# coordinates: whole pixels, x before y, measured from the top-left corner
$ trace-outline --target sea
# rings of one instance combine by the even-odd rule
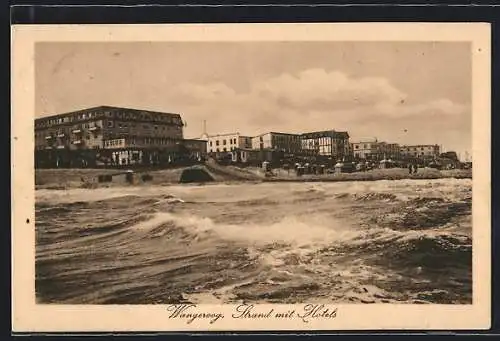
[[[472,304],[472,179],[437,179],[433,180],[390,180],[355,182],[216,183],[203,185],[189,184],[131,186],[90,189],[77,188],[64,190],[36,190],[36,295],[38,303],[81,304],[162,304],[185,303],[233,304],[246,303],[331,303]]]

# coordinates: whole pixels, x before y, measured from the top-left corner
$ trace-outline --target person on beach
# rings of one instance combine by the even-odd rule
[[[417,173],[418,171],[418,164],[415,163],[414,166],[413,173]]]
[[[410,162],[408,165],[409,174],[412,174],[413,166]]]

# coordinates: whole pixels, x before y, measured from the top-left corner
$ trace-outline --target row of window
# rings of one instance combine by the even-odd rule
[[[114,140],[110,140],[104,141],[104,145],[105,147],[118,146],[124,146],[125,144],[125,140],[123,139],[118,139]]]
[[[416,152],[418,153],[419,151],[417,151],[415,148],[413,151],[403,150],[401,150],[401,153],[406,154],[412,154]],[[437,151],[429,150],[431,151],[423,151],[421,150],[420,152],[422,153],[433,154],[437,154]]]
[[[181,119],[177,116],[173,116],[172,114],[141,112],[115,112],[114,115],[108,115],[108,112],[106,112],[106,117],[115,117],[128,120],[156,121],[160,122],[164,122],[172,124],[182,124]]]
[[[420,147],[421,148],[414,147],[410,147],[412,148],[406,147],[408,148],[401,148],[400,150],[401,152],[408,151],[414,151],[414,152],[420,149],[420,151],[424,151],[425,149],[426,148],[428,150],[434,150],[434,147]],[[374,146],[370,144],[364,144],[363,147],[363,149],[368,149],[375,148],[377,147],[376,145]],[[382,148],[381,149],[391,150],[392,149],[397,149],[397,147],[395,147],[383,148],[386,146],[381,146],[377,146]],[[357,150],[361,147],[360,146],[359,144],[355,144],[353,148]]]
[[[88,112],[90,113],[85,113],[75,114],[63,117],[55,118],[51,118],[43,120],[41,120],[35,123],[35,127],[48,127],[48,126],[64,124],[69,123],[76,121],[86,120],[94,118],[103,117],[103,113],[97,112]]]
[[[361,152],[355,152],[354,154],[355,156],[368,155],[381,155],[381,153],[377,153]],[[405,154],[408,155],[412,155],[416,156],[421,155],[426,155],[426,153],[424,152],[420,152],[414,151],[416,152],[410,152]],[[389,155],[396,155],[399,153],[389,153]]]
[[[59,132],[59,135],[53,136],[47,136],[46,135],[45,140],[48,144],[52,144],[54,143],[58,140],[64,141],[68,141],[70,138],[71,137],[67,134],[60,134]],[[99,138],[97,134],[87,134],[83,136],[84,139],[89,140],[93,138],[95,139]],[[81,135],[75,135],[77,140],[78,139],[80,139],[77,137]],[[42,136],[37,136],[40,137],[44,137]]]
[[[70,134],[73,130],[84,129],[90,129],[95,128],[99,129],[100,125],[93,123],[85,123],[83,124],[66,128],[62,128],[58,130],[47,135],[46,131],[35,132],[35,137],[43,137],[53,135]],[[179,131],[179,127],[174,127],[163,125],[162,126],[146,124],[139,125],[135,123],[117,122],[116,127],[120,129],[124,129],[141,127],[146,130],[163,131],[169,131],[173,129],[175,131]],[[107,121],[107,128],[114,128],[116,123],[112,121]]]
[[[215,140],[215,145],[218,146],[220,145],[220,142],[222,142],[222,145],[226,145],[228,144],[227,142],[229,141],[229,144],[232,145],[237,145],[237,138],[231,138],[228,140],[224,139],[222,141],[218,140]],[[213,145],[213,141],[209,141],[209,145],[211,146]]]
[[[301,140],[301,137],[299,136],[293,136],[273,135],[272,138],[276,140],[282,140],[280,141],[287,140]],[[260,138],[262,141],[262,136]]]
[[[101,128],[102,127],[98,124],[94,123],[87,123],[70,127],[61,128],[57,130],[48,132],[46,131],[35,131],[35,137],[56,136],[69,134],[76,130],[89,129],[97,128],[96,130]]]
[[[166,138],[153,138],[145,137],[143,138],[126,138],[126,144],[131,145],[174,145],[177,141],[172,139]],[[108,140],[104,142],[104,146],[121,146],[125,144],[124,139],[116,139],[114,140]]]
[[[111,121],[108,121],[107,124],[108,128],[111,128],[116,127],[120,129],[137,128],[141,128],[146,130],[163,131],[169,131],[171,130],[178,131],[181,129],[178,127],[173,127],[166,125],[157,126],[159,125],[141,124],[139,124],[131,122],[116,122],[116,126],[115,127],[115,122]]]
[[[46,127],[48,126],[61,124],[70,123],[74,121],[79,120],[89,119],[95,117],[97,117],[97,113],[81,113],[83,114],[74,115],[63,117],[55,118],[51,118],[34,123],[36,127]]]
[[[181,119],[171,114],[153,113],[143,112],[139,113],[125,112],[116,112],[106,111],[104,112],[91,112],[75,114],[63,117],[42,119],[35,122],[35,127],[45,127],[53,125],[63,124],[73,122],[73,121],[84,120],[105,116],[110,118],[115,117],[130,120],[157,121],[172,124],[182,125]]]
[[[225,147],[221,148],[215,148],[215,152],[226,152],[231,151],[237,149],[234,147],[230,147],[229,149]],[[212,149],[211,151],[213,151]]]
[[[381,144],[377,145],[369,144],[363,144],[363,149],[368,149],[377,148],[391,150],[391,149],[393,150],[397,149],[398,150],[400,149],[398,145],[391,145]],[[355,150],[356,149],[360,149],[361,144],[353,144]]]
[[[416,151],[419,149],[416,147],[410,148],[406,147],[408,148],[403,148],[400,150],[405,151]],[[427,150],[434,150],[434,147],[426,147]],[[420,147],[420,151],[424,151],[424,147]]]

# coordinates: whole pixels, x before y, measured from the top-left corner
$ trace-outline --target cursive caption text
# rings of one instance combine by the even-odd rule
[[[195,304],[176,304],[167,306],[168,316],[169,319],[175,319],[184,320],[187,324],[191,324],[196,321],[207,320],[210,325],[228,318],[238,320],[253,320],[266,319],[287,320],[294,319],[304,323],[308,323],[312,321],[321,319],[325,320],[330,319],[336,319],[338,312],[338,308],[329,307],[322,304],[307,304],[298,308],[286,309],[269,308],[264,306],[260,307],[252,304],[242,304],[237,306],[232,309],[231,314],[228,314],[223,311],[213,311],[203,310],[203,307]]]

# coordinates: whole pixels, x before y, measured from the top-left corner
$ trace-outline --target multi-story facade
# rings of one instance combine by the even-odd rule
[[[234,163],[238,163],[251,164],[249,163],[258,164],[261,160],[262,156],[259,150],[249,149],[234,149],[231,153],[231,161]]]
[[[390,143],[379,141],[375,138],[376,139],[369,139],[357,142],[351,144],[353,152],[355,158],[361,159],[378,160],[388,159],[397,160],[401,159],[400,145],[396,143]]]
[[[384,159],[400,160],[401,156],[400,149],[400,145],[396,143],[392,143],[380,142],[379,147],[379,152]]]
[[[251,138],[251,148],[259,150],[270,150],[293,154],[296,153],[300,153],[302,149],[301,138],[300,134],[294,134],[275,132],[269,132]]]
[[[359,141],[352,143],[352,147],[353,153],[355,158],[362,159],[382,159],[380,152],[379,143],[377,139],[367,139]]]
[[[440,149],[439,145],[405,145],[400,147],[400,152],[402,157],[407,158],[426,158],[432,157],[434,158],[440,156]]]
[[[211,135],[206,136],[207,144],[207,149],[208,153],[219,153],[230,152],[236,149],[246,149],[251,148],[251,137],[241,135],[240,133],[231,133],[227,134]]]
[[[183,145],[187,150],[191,157],[199,161],[205,160],[207,156],[207,140],[197,139],[184,139],[183,141]]]
[[[56,163],[72,161],[75,155],[86,155],[85,162],[103,162],[107,164],[161,163],[161,161],[171,162],[178,157],[184,143],[183,132],[183,124],[180,114],[166,113],[106,106],[101,106],[68,113],[41,118],[35,120],[35,149],[38,153],[39,158],[57,158]]]
[[[322,131],[305,133],[301,135],[301,148],[303,153],[307,155],[315,155],[332,157],[340,160],[348,157],[350,152],[349,139],[349,134],[346,132],[338,132],[334,130],[330,130],[328,131]]]

